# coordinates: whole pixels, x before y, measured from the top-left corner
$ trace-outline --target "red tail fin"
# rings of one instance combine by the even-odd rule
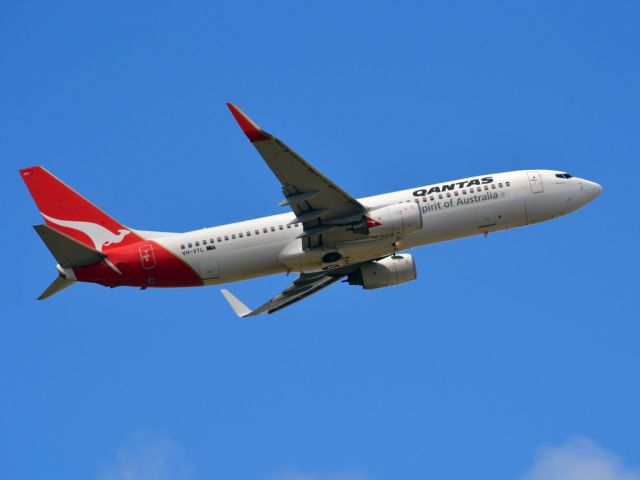
[[[107,250],[112,247],[125,245],[141,240],[136,234],[102,211],[42,167],[36,166],[19,170],[21,175],[47,225],[52,228],[92,247],[99,251]]]

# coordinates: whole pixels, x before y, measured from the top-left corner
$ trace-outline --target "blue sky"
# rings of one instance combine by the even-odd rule
[[[405,478],[586,479],[640,479],[640,384],[637,198],[640,64],[637,2],[262,2],[5,2],[0,7],[0,191],[3,217],[9,221],[0,240],[5,256],[1,286],[4,309],[0,326],[0,477],[16,479],[53,478],[79,479],[216,478],[283,480],[360,480]],[[30,226],[42,222],[16,169],[40,163],[125,224],[142,229],[182,231],[276,213],[281,199],[278,182],[243,136],[223,103],[235,103],[356,197],[473,175],[527,168],[559,168],[604,185],[604,194],[585,208],[566,217],[535,226],[416,249],[418,281],[372,293],[340,284],[273,316],[242,320],[235,318],[216,288],[141,291],[80,284],[43,303],[34,300],[55,276],[53,260]],[[288,284],[287,277],[277,276],[232,285],[233,292],[255,306]]]

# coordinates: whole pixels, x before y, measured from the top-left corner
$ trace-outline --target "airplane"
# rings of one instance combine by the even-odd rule
[[[225,288],[221,292],[239,318],[276,312],[342,279],[348,284],[373,289],[401,284],[417,279],[416,264],[411,254],[401,253],[414,247],[513,228],[553,219],[577,210],[599,196],[603,188],[596,183],[573,176],[563,171],[537,169],[482,175],[356,199],[312,166],[280,140],[260,128],[234,104],[228,103],[228,107],[243,132],[281,183],[284,199],[278,206],[288,207],[291,212],[182,233],[146,231],[126,227],[108,215],[40,166],[27,167],[19,171],[45,222],[33,227],[57,261],[58,277],[37,299],[45,299],[79,281],[111,287],[186,287],[221,284],[274,274],[295,272],[299,275],[286,289],[259,307],[251,309]]]

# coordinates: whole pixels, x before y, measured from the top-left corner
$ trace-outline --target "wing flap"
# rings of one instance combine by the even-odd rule
[[[293,211],[298,216],[309,210],[328,209],[332,211],[324,218],[337,218],[364,211],[364,207],[360,203],[332,181],[325,176],[277,138],[272,140],[253,143],[255,147],[281,183],[283,193]],[[302,195],[309,192],[318,192],[314,196],[306,198]]]

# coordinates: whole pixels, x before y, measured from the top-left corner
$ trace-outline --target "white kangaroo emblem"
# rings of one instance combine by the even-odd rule
[[[41,212],[44,218],[51,222],[64,227],[80,231],[87,235],[93,243],[96,250],[102,252],[103,246],[108,246],[119,243],[131,232],[125,229],[119,229],[117,235],[104,227],[95,223],[80,221],[61,220],[50,217]],[[104,261],[117,273],[122,274],[118,268],[107,259]]]

